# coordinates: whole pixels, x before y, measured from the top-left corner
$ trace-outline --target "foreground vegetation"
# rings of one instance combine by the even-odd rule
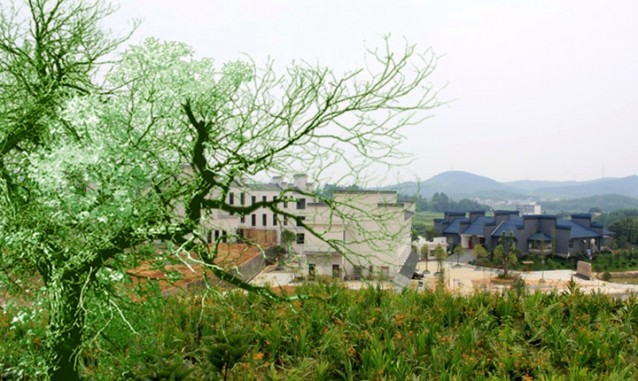
[[[361,379],[382,380],[439,379],[443,380],[490,379],[626,380],[637,378],[638,348],[638,303],[634,297],[624,301],[601,295],[584,295],[574,287],[567,293],[529,294],[520,289],[498,294],[479,293],[467,298],[442,291],[393,293],[373,287],[360,291],[345,290],[339,283],[301,286],[297,292],[311,296],[288,303],[276,303],[261,295],[236,292],[190,295],[179,298],[163,298],[147,295],[145,303],[131,303],[125,312],[127,323],[116,316],[104,315],[92,321],[87,342],[93,344],[80,354],[78,360],[85,377],[98,380],[129,379],[209,379],[250,380],[254,379],[293,380]],[[7,379],[42,379],[43,365],[40,359],[46,318],[30,309],[11,307],[0,318],[0,373]]]

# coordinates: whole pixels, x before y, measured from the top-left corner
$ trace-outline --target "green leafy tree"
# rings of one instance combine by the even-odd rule
[[[420,248],[421,259],[425,261],[426,265],[426,269],[425,272],[428,273],[429,273],[428,264],[429,256],[430,252],[429,247],[427,244],[425,244]]]
[[[440,245],[436,245],[438,246],[434,249],[433,254],[435,258],[437,261],[437,272],[441,274],[442,265],[446,258],[447,258],[447,254],[444,248]]]
[[[463,256],[465,252],[461,244],[459,244],[455,246],[454,250],[454,254],[455,254],[457,258],[457,262],[456,267],[460,266],[460,258],[462,254]]]
[[[292,249],[292,243],[295,242],[296,238],[296,234],[290,230],[284,229],[281,233],[281,242],[282,246],[286,249],[287,253],[290,253]]]
[[[630,217],[615,222],[610,225],[609,228],[615,234],[614,239],[618,246],[623,248],[627,248],[633,245],[638,245],[638,218],[634,217]]]
[[[436,235],[436,229],[435,231],[434,227],[428,227],[425,232],[425,236],[426,240],[431,241],[433,240]]]
[[[431,207],[433,211],[443,212],[447,210],[450,210],[451,205],[450,200],[446,194],[441,192],[442,193],[438,193],[438,192],[433,195],[430,203],[430,207]]]
[[[427,81],[436,57],[416,54],[412,45],[395,54],[389,47],[369,51],[369,66],[340,76],[325,68],[295,63],[281,76],[269,65],[261,69],[251,62],[231,62],[218,69],[210,59],[197,59],[191,48],[181,43],[166,43],[151,39],[129,48],[115,60],[110,55],[123,39],[112,39],[99,25],[113,10],[100,1],[30,0],[22,13],[3,7],[0,22],[0,242],[2,249],[0,282],[15,291],[41,281],[47,321],[46,356],[47,372],[52,380],[80,380],[82,351],[92,345],[104,330],[86,323],[104,312],[125,319],[120,283],[140,260],[177,261],[202,265],[207,273],[245,289],[278,298],[267,291],[247,284],[216,264],[217,244],[208,245],[202,226],[211,211],[220,210],[246,216],[263,207],[295,221],[312,234],[320,235],[305,224],[303,218],[282,207],[282,199],[235,206],[227,203],[230,187],[242,178],[297,168],[317,176],[334,168],[329,163],[344,163],[357,170],[373,161],[397,162],[401,155],[395,144],[401,139],[401,127],[418,122],[422,112],[437,106]],[[138,250],[145,245],[162,241],[166,250]],[[334,249],[347,255],[347,249],[331,241]],[[299,190],[292,188],[283,190],[284,195],[295,195]],[[104,68],[100,63],[108,57],[115,62]],[[95,80],[98,70],[106,75],[99,82]]]
[[[493,260],[503,266],[503,277],[508,277],[509,273],[509,267],[516,264],[518,259],[515,248],[513,246],[514,240],[512,235],[508,236],[503,234],[498,245],[494,248],[493,255]]]
[[[477,264],[482,264],[485,259],[486,257],[487,259],[488,254],[486,250],[483,245],[479,244],[478,244],[474,246],[473,250],[476,257]]]

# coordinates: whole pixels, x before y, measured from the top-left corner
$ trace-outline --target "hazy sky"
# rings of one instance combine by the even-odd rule
[[[150,36],[189,43],[200,55],[214,57],[219,63],[249,55],[259,63],[270,57],[281,63],[296,59],[303,59],[344,71],[360,65],[365,45],[378,46],[383,35],[390,34],[416,44],[423,50],[431,46],[441,58],[431,81],[438,87],[446,86],[440,98],[450,103],[434,111],[435,117],[405,131],[409,139],[401,147],[415,156],[415,161],[398,175],[403,180],[425,179],[449,169],[468,171],[502,181],[522,179],[549,180],[588,180],[602,177],[622,177],[638,173],[638,0],[527,0],[448,0],[410,1],[330,0],[314,1],[292,0],[263,1],[253,0],[122,0],[120,9],[109,25],[116,31],[124,30],[127,19],[138,18],[143,21],[133,41]]]

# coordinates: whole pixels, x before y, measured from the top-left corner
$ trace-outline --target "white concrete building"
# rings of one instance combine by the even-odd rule
[[[279,175],[267,184],[237,184],[231,188],[225,201],[234,206],[249,206],[261,201],[281,200],[278,207],[292,215],[302,217],[309,231],[294,220],[267,208],[262,208],[243,216],[220,210],[213,210],[203,225],[210,243],[219,240],[223,242],[232,236],[242,236],[265,247],[281,243],[281,234],[285,229],[294,232],[296,239],[291,248],[299,255],[299,275],[329,276],[350,279],[358,279],[370,277],[392,279],[401,284],[410,279],[418,261],[418,253],[411,253],[411,230],[415,207],[413,203],[398,203],[396,191],[335,191],[333,195],[334,205],[320,203],[300,192],[314,192],[314,184],[308,183],[306,175],[295,175],[293,183],[285,183]]]
[[[398,283],[410,279],[418,260],[418,254],[411,252],[411,222],[416,210],[413,203],[397,203],[397,193],[393,191],[338,191],[334,193],[334,206],[319,203],[310,203],[306,212],[306,223],[319,237],[310,234],[306,234],[303,253],[307,262],[309,275],[322,275],[352,279],[359,279],[363,277],[381,277],[398,281],[403,273],[403,278]]]
[[[521,215],[540,215],[542,214],[542,210],[541,205],[535,202],[530,202],[528,203],[520,203],[516,205],[516,210],[520,212]]]
[[[297,225],[296,221],[283,215],[276,214],[268,208],[262,207],[249,214],[242,216],[221,210],[214,210],[209,214],[204,227],[207,232],[209,243],[217,240],[226,241],[226,237],[233,235],[241,235],[249,238],[262,245],[281,244],[281,234],[285,229],[297,234],[297,242],[293,243],[293,249],[300,254],[303,249],[303,239],[305,235],[305,229]],[[307,182],[307,176],[303,174],[297,174],[292,183],[286,183],[281,176],[275,176],[271,183],[238,183],[233,185],[227,195],[225,200],[229,205],[240,206],[250,206],[260,202],[282,200],[277,204],[279,208],[293,215],[304,216],[307,204],[312,200],[296,191],[310,192],[314,190],[314,185]]]

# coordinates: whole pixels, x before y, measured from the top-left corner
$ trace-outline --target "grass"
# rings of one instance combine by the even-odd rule
[[[586,379],[591,380],[636,379],[638,358],[638,302],[634,297],[624,301],[598,294],[585,295],[574,287],[568,293],[530,294],[523,290],[507,291],[501,294],[479,293],[466,297],[444,292],[386,291],[372,287],[358,291],[344,289],[338,282],[302,286],[296,291],[307,297],[288,303],[274,303],[259,295],[236,292],[189,295],[183,297],[153,298],[142,304],[131,304],[125,312],[136,333],[120,320],[103,318],[96,310],[89,332],[101,331],[79,357],[85,374],[96,380],[129,379],[251,380],[256,379],[289,380],[419,380],[547,379],[558,380]],[[28,327],[16,327],[11,309],[0,321],[8,329],[0,331],[0,374],[11,376],[6,370],[23,353],[37,354],[40,349],[33,342],[17,336],[16,329],[38,330],[39,320],[31,320]],[[23,369],[23,379],[32,379],[33,368]]]
[[[433,227],[434,225],[433,219],[438,218],[442,218],[444,213],[429,211],[417,211],[413,219],[413,224],[422,224],[428,227]]]

